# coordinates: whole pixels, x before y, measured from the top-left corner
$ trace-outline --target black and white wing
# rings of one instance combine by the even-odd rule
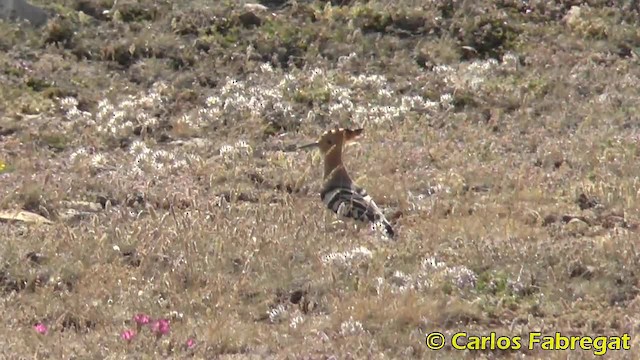
[[[358,221],[365,222],[370,222],[375,224],[380,223],[384,226],[386,232],[389,237],[393,237],[394,233],[393,229],[381,211],[372,199],[363,188],[355,187],[334,186],[325,188],[321,193],[321,198],[324,204],[341,218],[347,218]]]

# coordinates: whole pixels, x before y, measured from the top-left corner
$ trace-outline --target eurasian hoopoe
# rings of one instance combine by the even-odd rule
[[[373,224],[382,224],[388,237],[392,238],[394,234],[393,228],[382,212],[364,189],[357,186],[350,177],[346,170],[342,160],[342,154],[344,145],[355,140],[363,133],[364,129],[353,129],[338,128],[324,132],[316,142],[298,147],[299,149],[310,148],[319,148],[324,158],[324,183],[320,195],[324,204],[342,219],[350,219]]]

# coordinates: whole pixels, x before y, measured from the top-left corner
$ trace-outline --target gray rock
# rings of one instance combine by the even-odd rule
[[[47,22],[48,18],[47,12],[40,8],[32,5],[23,0],[0,0],[0,19],[14,21],[18,19],[27,20],[34,26],[39,27],[43,25]]]

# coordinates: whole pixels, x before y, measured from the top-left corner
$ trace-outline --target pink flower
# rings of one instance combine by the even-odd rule
[[[136,334],[134,331],[129,329],[130,330],[126,330],[121,333],[121,338],[129,342],[135,338]]]
[[[142,327],[143,326],[149,324],[151,320],[149,316],[145,314],[141,313],[134,315],[133,319],[136,323],[137,327],[137,330],[140,331]]]
[[[185,345],[186,345],[187,348],[190,349],[194,347],[195,347],[196,343],[197,342],[193,339],[191,338],[187,340]]]
[[[156,337],[161,337],[162,335],[166,335],[170,330],[170,324],[169,320],[165,319],[160,319],[151,323],[151,331],[156,334]]]
[[[149,323],[150,322],[150,318],[148,315],[141,313],[137,314],[133,317],[133,318],[136,323],[140,325],[145,325]]]
[[[46,335],[48,331],[48,327],[45,324],[41,323],[36,323],[38,324],[34,325],[34,330],[39,333],[43,335]]]

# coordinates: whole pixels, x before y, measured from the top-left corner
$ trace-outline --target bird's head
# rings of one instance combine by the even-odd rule
[[[298,147],[299,149],[314,148],[318,148],[323,155],[326,154],[333,149],[340,149],[349,143],[357,140],[364,132],[363,128],[354,129],[342,128],[337,128],[325,132],[315,142]]]

